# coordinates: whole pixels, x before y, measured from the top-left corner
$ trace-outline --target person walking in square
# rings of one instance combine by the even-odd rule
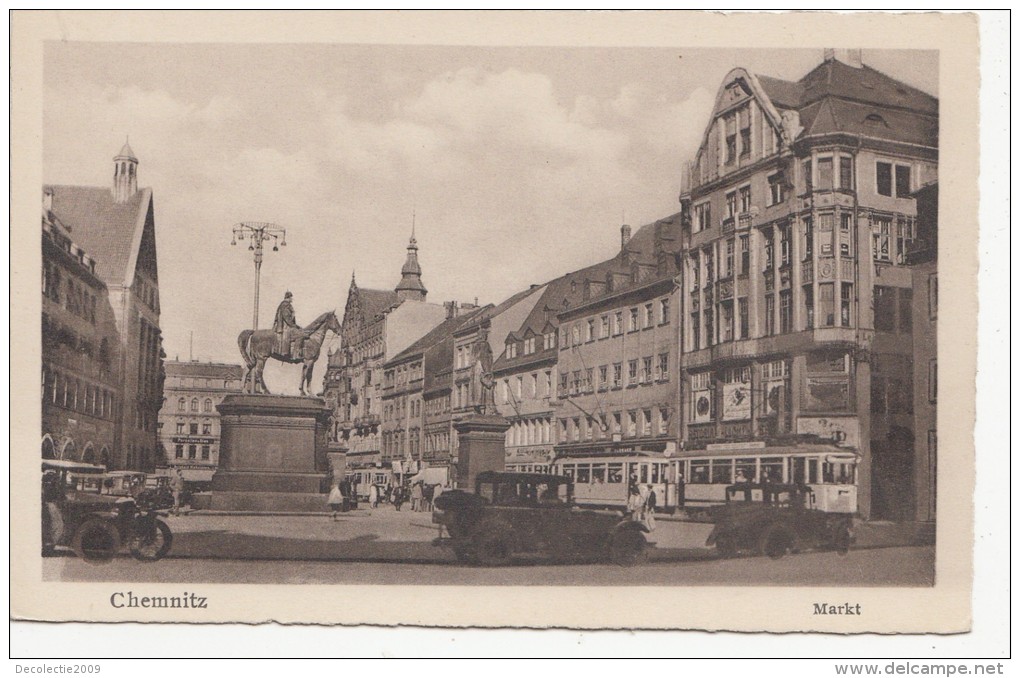
[[[327,501],[329,507],[332,512],[332,520],[336,522],[339,513],[344,507],[345,498],[343,495],[340,481],[331,488]]]

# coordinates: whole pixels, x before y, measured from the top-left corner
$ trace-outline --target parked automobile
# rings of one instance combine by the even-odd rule
[[[811,489],[805,485],[762,483],[740,483],[726,487],[726,504],[708,508],[708,519],[716,525],[706,541],[707,546],[714,546],[720,555],[727,557],[750,551],[778,559],[790,552],[816,548],[831,549],[845,555],[853,541],[851,514],[826,512],[815,508],[814,495]]]
[[[87,563],[108,563],[125,544],[133,557],[142,561],[157,561],[168,553],[172,544],[172,533],[160,516],[166,515],[148,503],[140,491],[139,498],[103,491],[123,486],[124,473],[107,474],[102,467],[59,460],[42,460],[43,538],[44,552],[51,551],[57,546],[68,546]]]
[[[474,494],[459,489],[446,491],[434,501],[433,522],[442,526],[449,536],[435,540],[435,545],[451,547],[459,562],[493,566],[509,564],[513,558],[524,556],[550,558],[557,560],[607,560],[622,565],[632,565],[645,557],[648,544],[645,534],[649,529],[642,523],[624,518],[617,512],[586,510],[574,506],[573,483],[568,477],[548,474],[485,472],[478,475]]]

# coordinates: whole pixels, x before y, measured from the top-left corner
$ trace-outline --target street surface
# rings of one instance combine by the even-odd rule
[[[703,546],[711,525],[659,519],[649,539],[656,544],[646,563],[629,568],[599,563],[567,564],[525,561],[507,567],[487,568],[459,565],[449,550],[431,545],[438,532],[429,513],[396,512],[391,506],[343,513],[335,523],[327,516],[274,516],[194,514],[166,519],[174,534],[173,550],[162,562],[140,563],[124,555],[105,565],[88,565],[70,554],[43,559],[43,578],[51,581],[200,582],[204,583],[319,584],[635,585],[748,585],[931,586],[934,579],[934,546],[902,545],[864,533],[856,548],[845,556],[824,552],[791,554],[776,562],[765,557],[718,558],[713,550]]]

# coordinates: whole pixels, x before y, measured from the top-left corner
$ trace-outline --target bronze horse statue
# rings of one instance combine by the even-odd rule
[[[327,331],[331,331],[339,335],[341,327],[334,310],[321,315],[302,330],[306,335],[300,355],[295,356],[280,354],[276,332],[270,329],[256,331],[249,329],[242,331],[238,338],[238,346],[246,366],[244,378],[244,391],[252,393],[270,393],[263,380],[263,373],[266,362],[270,358],[289,364],[302,363],[301,383],[299,388],[301,395],[307,395],[306,386],[310,391],[313,367],[319,356]]]

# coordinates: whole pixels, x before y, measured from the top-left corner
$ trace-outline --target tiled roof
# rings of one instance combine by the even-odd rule
[[[137,232],[144,223],[145,212],[151,206],[151,189],[141,189],[125,203],[115,203],[111,189],[99,187],[60,185],[44,186],[53,193],[52,211],[63,224],[70,228],[74,241],[86,250],[96,261],[96,274],[107,283],[120,284],[127,280],[136,238],[141,236]]]
[[[379,290],[364,288],[357,288],[365,320],[370,321],[399,304],[400,301],[396,292],[389,290]]]
[[[164,364],[167,377],[178,376],[193,376],[215,378],[241,379],[243,371],[240,365],[191,361],[166,361]]]
[[[757,74],[756,77],[775,107],[784,108],[795,108],[799,107],[803,90],[799,83],[783,80],[769,76]]]
[[[938,146],[938,118],[899,109],[881,107],[834,98],[827,98],[802,109],[800,123],[804,128],[803,135],[815,135],[835,133],[846,133],[928,146]]]
[[[798,83],[803,89],[800,105],[804,106],[825,97],[835,97],[883,106],[902,108],[938,116],[938,99],[888,76],[866,65],[856,68],[834,59],[825,61],[802,78]]]

